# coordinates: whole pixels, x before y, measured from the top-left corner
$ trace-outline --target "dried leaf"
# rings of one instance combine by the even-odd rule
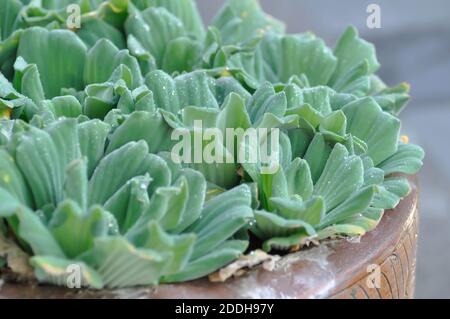
[[[262,264],[262,267],[266,270],[271,271],[275,268],[275,264],[281,257],[277,255],[270,255],[260,249],[253,251],[249,254],[243,256],[234,262],[214,273],[208,276],[211,282],[224,282],[228,279],[232,277],[239,277],[246,273],[250,269]]]
[[[24,251],[19,248],[17,244],[10,240],[6,238],[0,233],[0,258],[4,258],[6,261],[6,266],[12,270],[21,279],[25,280],[34,279],[34,273],[33,268],[29,265],[28,261],[29,257]]]

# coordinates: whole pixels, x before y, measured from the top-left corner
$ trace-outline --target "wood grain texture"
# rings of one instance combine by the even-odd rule
[[[418,214],[416,209],[414,213],[414,218],[412,224],[404,232],[402,237],[390,255],[385,258],[381,258],[380,269],[380,283],[379,288],[371,284],[372,274],[367,274],[331,296],[331,298],[338,299],[413,299],[414,293],[417,248],[418,226]]]
[[[268,271],[260,267],[247,272],[244,276],[230,280],[224,283],[211,283],[205,278],[185,283],[130,289],[96,291],[90,290],[74,290],[57,287],[33,285],[24,285],[8,282],[0,283],[0,298],[153,298],[157,299],[168,298],[176,299],[191,298],[340,298],[366,299],[413,298],[414,292],[418,223],[418,199],[417,182],[415,178],[410,178],[412,191],[394,210],[386,211],[378,227],[365,235],[359,241],[341,240],[328,241],[318,246],[285,256],[277,262],[275,270]],[[380,266],[379,288],[372,288],[369,281],[375,273],[368,272],[368,267],[373,267]]]

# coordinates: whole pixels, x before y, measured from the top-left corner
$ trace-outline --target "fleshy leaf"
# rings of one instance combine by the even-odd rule
[[[126,182],[133,177],[141,175],[145,173],[145,169],[142,165],[142,163],[148,154],[148,147],[144,141],[138,142],[131,142],[112,152],[103,158],[98,164],[89,183],[89,204],[103,204]],[[127,167],[127,171],[119,170],[120,167]],[[110,174],[110,172],[117,172],[117,174]]]
[[[94,247],[91,250],[81,257],[83,261],[95,269],[101,276],[106,287],[111,288],[119,288],[124,287],[156,284],[165,271],[170,260],[167,253],[162,254],[152,250],[135,248],[122,237],[106,237],[104,238],[97,238],[94,243]]]
[[[371,203],[374,195],[377,189],[373,186],[367,186],[369,187],[363,188],[349,196],[345,201],[340,204],[335,208],[328,212],[325,217],[321,222],[321,228],[334,224],[336,224],[354,215],[363,213],[367,209]]]
[[[87,157],[88,163],[88,176],[90,177],[98,163],[103,156],[106,139],[110,130],[110,126],[107,124],[98,120],[93,120],[78,124],[78,129],[79,141],[81,154]]]
[[[316,234],[314,228],[309,224],[301,220],[297,219],[285,219],[275,214],[263,211],[256,211],[255,216],[257,227],[256,233],[260,239],[269,239],[273,237],[279,237],[281,236],[286,237],[291,235],[305,232],[310,235]]]
[[[151,153],[156,153],[160,151],[169,151],[173,143],[170,138],[172,129],[165,121],[159,112],[148,112],[136,111],[131,114],[114,132],[111,137],[107,152],[108,153],[131,141],[145,140]]]
[[[357,156],[349,155],[345,147],[340,144],[336,144],[330,155],[323,171],[315,185],[313,194],[324,198],[327,210],[331,210],[347,199],[352,193],[362,186],[363,182],[363,165],[361,159]],[[345,180],[345,184],[341,183]]]
[[[19,236],[29,244],[32,250],[35,255],[47,255],[61,258],[65,258],[65,255],[57,241],[52,235],[50,231],[43,223],[41,219],[27,208],[19,208],[16,212],[19,222]]]
[[[0,7],[0,42],[8,38],[16,28],[17,22],[17,17],[22,7],[22,3],[18,0],[5,0],[1,2]]]
[[[400,125],[400,121],[392,115],[382,111],[378,104],[371,98],[363,98],[355,101],[345,106],[342,110],[345,114],[347,119],[347,131],[365,142],[368,146],[367,155],[371,157],[376,166],[386,159],[394,154],[397,150],[397,145],[399,137]]]
[[[264,13],[257,0],[228,0],[214,19],[213,24],[215,26],[219,29],[222,37],[225,44],[234,44],[251,38],[263,32],[269,31],[282,32],[284,31],[284,25],[270,16]]]
[[[394,173],[398,173],[413,174],[417,173],[423,164],[424,153],[423,149],[416,145],[410,144],[399,144],[397,152],[387,159],[378,165],[385,173],[387,175]]]
[[[161,67],[163,61],[167,43],[175,39],[186,35],[186,33],[182,22],[178,18],[162,7],[150,7],[143,11],[129,16],[126,22],[125,27],[127,35],[133,35],[140,43],[155,59],[158,66]]]
[[[216,270],[226,265],[241,256],[248,246],[248,242],[237,240],[228,240],[217,247],[209,253],[199,258],[192,261],[182,270],[175,274],[164,277],[162,282],[179,282],[191,280],[199,278]]]
[[[135,57],[131,56],[127,50],[120,50],[110,41],[106,39],[101,39],[88,51],[84,72],[84,81],[85,85],[106,82],[110,77],[114,70],[120,65],[126,65],[130,70],[132,72],[133,82],[131,86],[132,89],[139,87],[143,81],[139,65]]]
[[[25,30],[22,35],[20,40],[17,54],[25,59],[28,63],[37,65],[46,98],[52,98],[60,94],[62,88],[74,88],[79,90],[83,88],[83,76],[79,69],[84,67],[87,49],[84,43],[72,32],[65,30],[57,30],[49,31],[43,28],[38,27],[34,27]]]
[[[298,195],[305,199],[310,198],[313,192],[313,183],[309,166],[307,162],[297,157],[289,166],[286,170],[285,174],[287,181],[289,195]]]
[[[358,33],[356,29],[350,26],[341,37],[336,45],[334,52],[335,55],[338,59],[336,70],[330,82],[331,84],[335,83],[340,77],[344,76],[349,72],[350,72],[362,62],[367,61],[368,73],[373,73],[378,70],[379,66],[380,66],[377,60],[374,46],[358,37]]]
[[[219,195],[207,202],[201,214],[202,218],[186,230],[197,234],[197,240],[194,249],[193,258],[198,258],[212,250],[248,223],[252,216],[252,212],[250,208],[251,200],[251,196],[250,189],[244,184],[229,191]]]
[[[75,258],[93,246],[95,237],[100,237],[106,235],[108,227],[104,212],[98,207],[90,210],[86,216],[79,206],[75,203],[71,201],[65,201],[60,204],[54,213],[52,218],[50,221],[48,226],[53,236],[60,246],[68,258]]]

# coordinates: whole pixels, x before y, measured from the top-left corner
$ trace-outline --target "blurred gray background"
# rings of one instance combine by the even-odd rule
[[[420,232],[416,290],[416,298],[450,298],[450,217],[450,29],[450,1],[446,0],[371,0],[347,0],[343,1],[323,0],[260,0],[265,11],[286,23],[288,31],[292,33],[310,31],[325,39],[331,47],[349,24],[356,26],[364,38],[376,45],[379,60],[382,66],[379,72],[384,81],[391,85],[405,81],[411,84],[412,101],[401,116],[403,123],[403,134],[409,135],[411,143],[419,144],[426,149],[425,165],[420,174],[421,195],[420,202]],[[205,22],[209,23],[224,1],[220,0],[196,0]],[[381,29],[370,29],[366,26],[367,6],[373,3],[381,6]]]

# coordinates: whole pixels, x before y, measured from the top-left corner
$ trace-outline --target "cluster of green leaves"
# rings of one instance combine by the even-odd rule
[[[246,226],[252,217],[250,189],[245,184],[221,194],[206,202],[206,181],[202,174],[190,169],[184,169],[170,162],[166,154],[155,155],[150,153],[147,143],[143,140],[128,142],[118,147],[114,137],[107,147],[110,126],[98,120],[60,119],[41,129],[20,121],[15,123],[12,134],[12,140],[5,149],[0,150],[1,165],[0,174],[0,216],[6,218],[14,233],[23,241],[27,250],[34,255],[30,262],[35,267],[38,279],[57,283],[63,279],[67,266],[74,263],[82,265],[85,284],[96,288],[107,287],[119,287],[187,280],[203,276],[236,258],[247,248],[248,240],[237,233]]]
[[[237,258],[248,248],[248,231],[262,239],[264,250],[287,249],[315,240],[338,236],[360,236],[376,227],[385,210],[394,208],[411,190],[405,174],[414,174],[422,167],[423,152],[420,147],[400,142],[400,121],[396,116],[409,100],[408,87],[405,83],[389,89],[375,74],[379,66],[373,46],[360,38],[355,29],[349,27],[332,50],[312,34],[285,34],[283,24],[264,13],[256,0],[228,0],[209,27],[204,26],[193,0],[81,0],[75,1],[3,0],[0,6],[0,163],[0,232],[11,234],[31,257],[39,281],[64,285],[68,265],[78,264],[82,270],[84,285],[96,288],[132,286],[189,280],[209,274]],[[235,157],[232,163],[174,163],[169,153],[173,149],[172,132],[181,128],[195,134],[199,129],[193,123],[202,120],[203,129],[279,129],[279,166],[275,174],[264,174],[262,168],[266,164],[259,158],[255,163],[241,162],[237,154],[258,154],[265,141],[253,145],[237,139],[232,144],[215,142],[216,151]],[[81,29],[66,29],[67,5],[79,4],[81,15]]]

